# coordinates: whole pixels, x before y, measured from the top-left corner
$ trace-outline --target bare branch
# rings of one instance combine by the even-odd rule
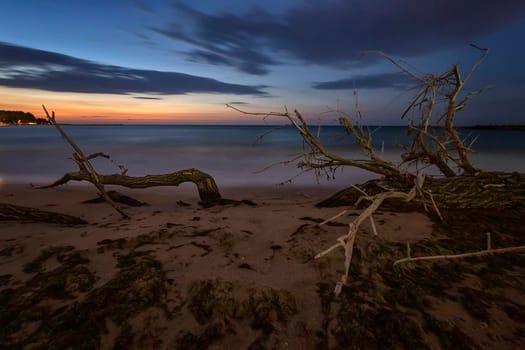
[[[48,120],[58,131],[61,135],[70,145],[74,149],[79,161],[77,164],[81,163],[87,167],[87,170],[92,182],[96,187],[99,191],[100,194],[108,204],[109,204],[120,214],[122,218],[130,218],[123,210],[119,208],[116,204],[109,196],[106,192],[103,185],[100,181],[99,176],[89,160],[82,151],[65,132],[56,121],[54,112],[50,115],[44,105],[42,105],[45,112]]]
[[[354,221],[349,224],[349,229],[347,234],[336,239],[337,243],[325,250],[315,256],[316,260],[330,253],[339,247],[343,248],[345,252],[345,260],[344,264],[345,268],[345,272],[341,277],[340,281],[336,285],[334,292],[337,296],[341,292],[342,288],[348,281],[349,270],[352,257],[352,251],[358,230],[365,220],[374,220],[372,216],[386,199],[392,199],[397,198],[402,199],[408,202],[414,199],[414,198],[423,185],[425,180],[425,174],[420,174],[414,181],[414,185],[409,192],[403,192],[395,191],[383,192],[373,196],[363,196],[358,200],[360,201],[363,197],[372,202]],[[343,210],[343,211],[319,224],[321,226],[336,219],[345,214],[348,210]],[[372,221],[372,225],[374,234],[377,234],[375,226]]]
[[[518,251],[525,250],[525,246],[517,246],[502,248],[493,249],[492,247],[490,231],[487,234],[487,249],[479,251],[459,254],[439,255],[429,256],[413,257],[407,252],[407,258],[397,260],[394,262],[394,266],[403,263],[407,262],[424,261],[441,260],[448,259],[459,259],[471,257],[479,257],[488,255],[505,253],[514,252]],[[409,247],[407,244],[407,251],[410,252]]]

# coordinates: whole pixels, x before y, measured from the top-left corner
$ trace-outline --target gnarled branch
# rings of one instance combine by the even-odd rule
[[[137,177],[120,174],[109,174],[111,175],[98,174],[98,180],[103,185],[117,185],[129,188],[145,188],[161,186],[177,186],[183,183],[188,182],[196,183],[202,206],[211,206],[221,204],[233,203],[234,201],[223,199],[215,182],[212,176],[197,169],[186,169],[167,174],[153,175],[148,175]],[[88,172],[82,170],[81,171],[66,173],[63,177],[48,185],[36,187],[42,189],[54,187],[65,184],[70,181],[85,181],[92,182],[93,180]]]

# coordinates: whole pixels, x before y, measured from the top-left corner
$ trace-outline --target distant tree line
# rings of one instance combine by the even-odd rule
[[[46,119],[42,118],[36,118],[32,113],[20,111],[16,111],[0,110],[0,123],[7,124],[30,124],[47,125],[50,123]]]

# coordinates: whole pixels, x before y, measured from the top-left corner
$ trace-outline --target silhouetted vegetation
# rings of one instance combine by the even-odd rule
[[[49,124],[47,120],[42,118],[36,118],[32,113],[20,111],[16,111],[0,110],[0,123],[4,124],[13,125],[17,124],[22,125],[47,125]]]

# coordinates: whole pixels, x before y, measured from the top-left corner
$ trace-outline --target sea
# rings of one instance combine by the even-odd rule
[[[187,168],[197,168],[213,176],[220,186],[238,186],[295,185],[308,186],[313,185],[347,186],[373,178],[378,176],[365,171],[353,168],[338,169],[334,174],[317,176],[314,172],[302,172],[295,161],[305,150],[301,137],[293,127],[265,125],[257,126],[222,125],[64,125],[63,129],[75,141],[85,154],[103,152],[111,157],[111,161],[99,157],[92,162],[99,173],[120,173],[119,165],[125,166],[131,176],[168,173]],[[46,184],[59,178],[65,173],[77,170],[75,163],[70,159],[74,151],[53,126],[9,126],[0,128],[0,183]],[[471,157],[474,165],[484,170],[512,171],[525,172],[525,132],[513,130],[481,130],[458,128],[464,137],[476,138]],[[397,162],[407,140],[405,127],[368,127],[380,155],[389,160]],[[317,130],[324,145],[332,152],[356,159],[367,158],[340,126],[325,126]]]

